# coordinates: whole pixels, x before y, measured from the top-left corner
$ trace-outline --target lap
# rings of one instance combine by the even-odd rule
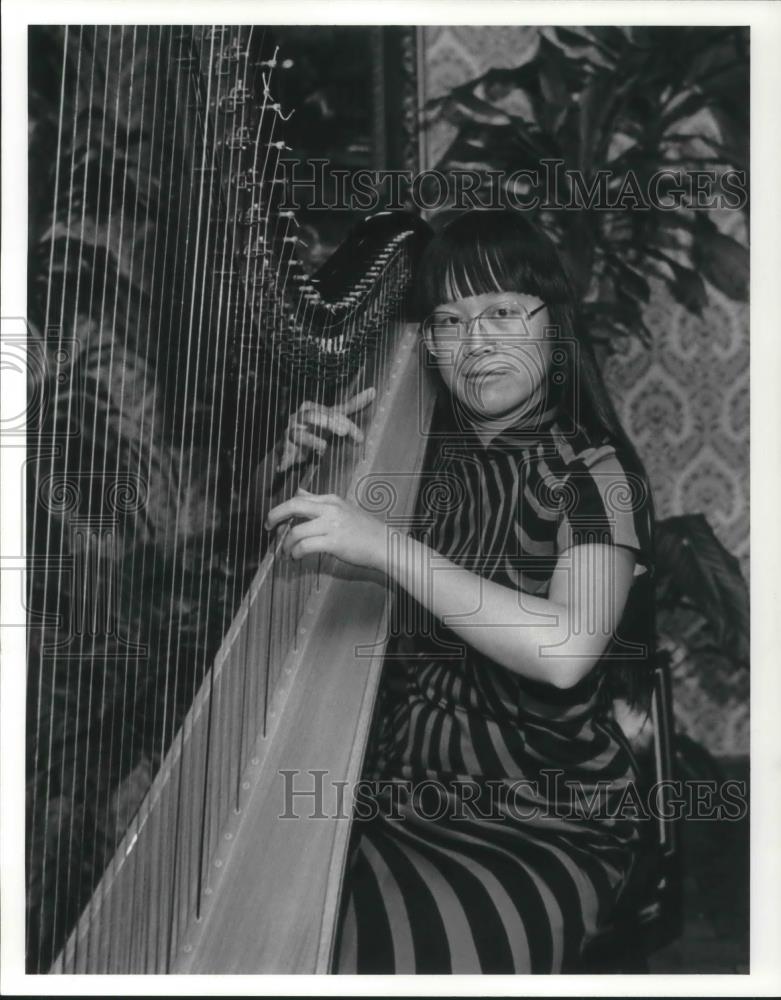
[[[341,973],[410,973],[414,974],[473,973],[550,973],[564,970],[577,960],[584,942],[594,933],[611,908],[625,873],[595,854],[549,832],[512,824],[422,819],[408,816],[401,820],[381,816],[357,825],[344,890],[334,970]]]

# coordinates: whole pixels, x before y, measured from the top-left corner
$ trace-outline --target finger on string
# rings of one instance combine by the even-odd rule
[[[294,497],[278,505],[268,512],[265,523],[267,530],[271,530],[283,521],[295,517],[314,518],[320,516],[322,512],[322,505],[316,502],[313,496],[294,496]]]
[[[328,535],[328,528],[322,518],[317,518],[310,521],[300,523],[294,526],[288,533],[283,544],[283,551],[289,553],[292,548],[304,538],[323,536]]]
[[[332,505],[336,504],[337,505],[342,502],[342,498],[335,494],[330,493],[326,494],[320,494],[311,492],[300,486],[298,486],[297,490],[308,498],[316,502]]]
[[[359,442],[363,440],[363,432],[355,423],[339,412],[332,412],[322,411],[320,412],[311,414],[308,419],[311,425],[317,426],[328,429],[337,435],[343,437],[349,435]]]
[[[376,391],[374,387],[368,387],[343,403],[337,408],[344,414],[350,414],[356,412],[372,402],[376,395]]]
[[[309,554],[318,553],[327,553],[329,549],[328,535],[319,535],[300,540],[291,550],[290,555],[292,559],[297,560]]]
[[[324,404],[311,400],[305,400],[297,409],[295,416],[296,420],[310,420],[314,414],[319,413],[328,409]]]
[[[282,453],[276,467],[276,472],[285,472],[292,467],[301,463],[305,460],[307,452],[306,447],[298,444],[289,437],[285,440]]]
[[[312,448],[320,454],[324,453],[328,446],[328,442],[324,439],[312,433],[299,425],[294,425],[289,435],[291,442],[302,447],[307,447]]]
[[[287,451],[286,449],[276,466],[276,471],[280,473],[286,472],[287,470],[300,461],[300,456],[295,450]]]

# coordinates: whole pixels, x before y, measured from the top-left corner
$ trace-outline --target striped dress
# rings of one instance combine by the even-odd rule
[[[607,659],[640,655],[624,630],[643,599],[642,581],[649,580],[651,525],[644,482],[630,472],[628,460],[607,438],[593,439],[580,424],[565,426],[555,409],[540,414],[532,431],[527,423],[505,430],[484,446],[473,433],[446,434],[438,441],[421,488],[420,517],[413,534],[456,563],[501,584],[545,598],[558,555],[571,546],[590,540],[632,548],[637,558],[634,580],[622,620],[602,659],[584,679],[569,690],[527,680],[479,654],[401,594],[397,600],[398,619],[386,661],[372,740],[358,794],[333,967],[339,973],[552,973],[574,969],[583,947],[606,919],[632,869],[640,834],[624,803],[634,777],[632,762],[601,698]]]

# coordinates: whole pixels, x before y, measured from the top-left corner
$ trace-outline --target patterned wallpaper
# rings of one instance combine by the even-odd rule
[[[704,512],[717,537],[739,561],[745,577],[749,581],[749,349],[748,304],[734,303],[709,285],[709,302],[701,320],[690,315],[657,283],[645,318],[654,336],[650,352],[637,341],[627,345],[627,353],[611,357],[604,372],[623,422],[646,464],[654,492],[658,517]],[[423,93],[426,100],[493,67],[519,65],[534,53],[537,42],[536,28],[512,26],[460,27],[430,26],[421,29]],[[676,714],[679,728],[719,755],[749,752],[748,705],[748,677],[734,674],[729,663],[719,660],[705,676],[682,663],[675,671]],[[424,167],[436,162],[453,135],[450,125],[429,129],[424,139]],[[747,240],[739,213],[733,211],[715,219],[717,224],[736,239]]]
[[[626,429],[641,453],[651,480],[658,518],[702,511],[721,542],[739,560],[745,579],[749,580],[749,346],[748,305],[732,302],[711,288],[703,319],[695,319],[657,286],[645,317],[654,337],[650,352],[634,341],[628,354],[611,357],[606,367],[606,379]],[[674,670],[675,710],[679,728],[720,756],[749,753],[749,689],[747,671],[736,671],[726,657],[697,667],[683,660]]]

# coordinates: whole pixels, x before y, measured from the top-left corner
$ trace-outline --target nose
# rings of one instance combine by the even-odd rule
[[[495,345],[483,335],[483,328],[480,316],[476,316],[468,321],[467,328],[467,334],[464,345],[466,354],[470,356],[478,356],[492,353]]]

